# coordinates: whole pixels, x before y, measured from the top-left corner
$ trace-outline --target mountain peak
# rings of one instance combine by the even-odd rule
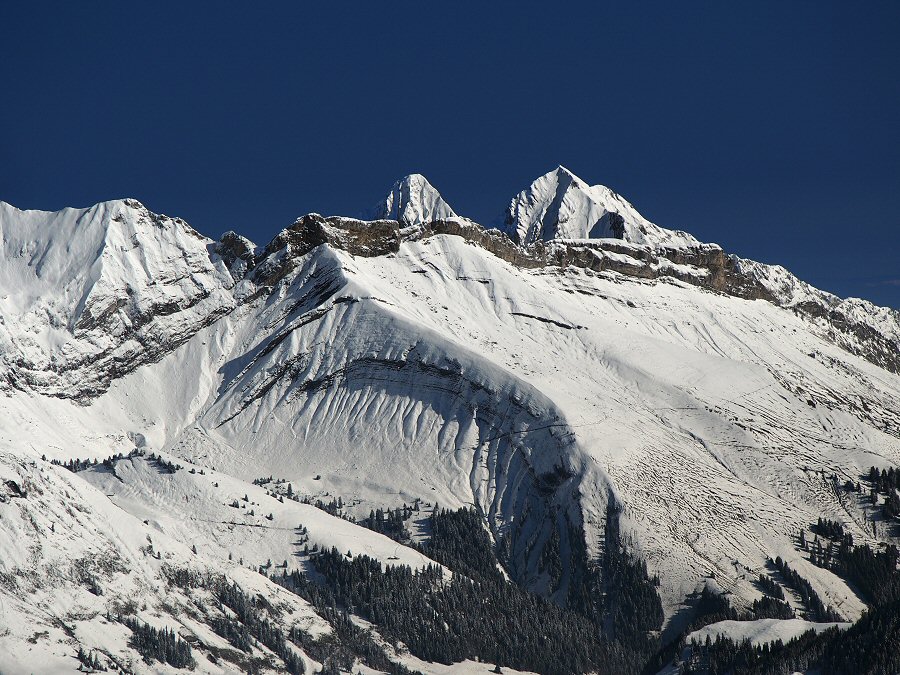
[[[690,234],[658,227],[643,217],[631,203],[606,186],[588,184],[564,166],[560,165],[533,181],[530,186],[516,195],[511,201],[499,227],[518,243],[527,245],[539,240],[615,238],[642,245],[679,248],[700,245]]]
[[[553,171],[548,172],[548,174],[555,174],[569,177],[572,179],[579,179],[573,172],[563,165],[559,164]]]
[[[396,220],[407,226],[418,225],[436,220],[452,218],[457,215],[433,185],[422,174],[412,173],[395,182],[387,196],[364,215],[369,220],[384,219]]]

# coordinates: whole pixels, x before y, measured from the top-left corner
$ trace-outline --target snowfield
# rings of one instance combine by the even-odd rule
[[[720,621],[688,634],[688,641],[703,643],[708,637],[714,642],[718,636],[727,637],[738,642],[749,640],[755,645],[761,645],[779,640],[785,643],[811,630],[822,632],[834,627],[843,628],[849,627],[850,623],[819,623],[796,619],[779,620],[775,619],[763,619],[752,621]]]
[[[590,558],[601,556],[607,506],[619,503],[629,544],[659,577],[668,630],[679,631],[694,596],[714,579],[738,609],[762,596],[753,582],[774,556],[787,560],[846,621],[855,621],[867,605],[840,577],[810,563],[796,545],[798,533],[822,516],[839,522],[860,543],[878,544],[888,533],[870,505],[837,487],[875,467],[900,465],[900,376],[888,366],[900,339],[898,312],[823,294],[779,269],[741,260],[738,270],[780,299],[750,299],[682,280],[714,274],[695,263],[666,258],[654,273],[641,276],[583,265],[515,264],[466,236],[427,233],[418,226],[459,218],[421,175],[399,182],[373,216],[401,233],[385,247],[357,232],[319,242],[298,225],[264,249],[233,239],[241,254],[129,199],[50,214],[0,205],[0,417],[0,521],[0,672],[74,671],[78,646],[101,652],[139,672],[153,672],[127,644],[129,629],[106,618],[118,605],[132,604],[143,622],[172,628],[212,650],[229,648],[204,622],[210,600],[165,584],[165,566],[208,570],[279,603],[286,621],[316,636],[332,629],[313,607],[256,572],[262,564],[307,570],[303,546],[325,547],[417,568],[432,562],[418,551],[308,504],[278,498],[287,482],[298,495],[327,502],[340,496],[348,516],[420,501],[423,509],[475,505],[495,540],[509,542],[509,576],[537,592],[552,593],[540,555],[555,531],[564,562],[572,557],[571,535],[584,538]],[[645,221],[628,202],[603,186],[590,187],[561,167],[513,198],[503,229],[519,242],[572,247],[586,239],[617,237],[624,263],[647,250],[720,250]],[[787,640],[811,625],[800,620],[716,623],[692,634]],[[852,333],[828,317],[796,311],[811,302],[838,309],[867,330]],[[423,672],[487,672],[485,664],[427,665],[406,654],[396,658]],[[98,459],[137,450],[143,454],[71,473],[51,460]],[[200,658],[198,672],[234,672],[226,660]],[[862,349],[875,339],[887,356],[880,362]],[[184,467],[170,474],[150,454]],[[285,484],[252,484],[271,475]],[[553,597],[565,601],[566,581]]]

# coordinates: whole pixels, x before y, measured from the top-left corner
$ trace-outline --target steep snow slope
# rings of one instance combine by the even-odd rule
[[[369,220],[380,220],[385,219],[397,221],[406,226],[420,225],[436,220],[443,220],[456,217],[455,213],[434,187],[420,174],[411,174],[396,182],[387,196],[364,215]]]
[[[697,240],[686,232],[667,230],[645,220],[630,203],[607,187],[600,185],[590,186],[564,167],[560,166],[535,180],[532,184],[512,199],[501,222],[497,226],[519,243],[527,245],[541,240],[568,239],[609,238],[623,239],[628,242],[658,248],[680,248],[700,245]]]

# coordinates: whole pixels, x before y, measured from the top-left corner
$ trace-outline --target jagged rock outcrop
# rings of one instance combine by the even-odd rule
[[[248,270],[253,268],[256,263],[256,245],[248,239],[232,231],[228,231],[222,235],[219,241],[213,247],[213,252],[224,260],[234,280],[239,280],[245,276]]]

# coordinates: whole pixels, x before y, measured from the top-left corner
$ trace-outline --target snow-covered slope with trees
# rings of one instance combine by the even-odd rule
[[[423,570],[431,561],[414,543],[428,542],[430,509],[475,507],[509,579],[563,606],[575,605],[587,571],[609,554],[612,525],[624,546],[657,576],[668,633],[685,629],[703,588],[725,592],[738,610],[762,598],[757,580],[776,556],[790,563],[844,621],[857,620],[869,599],[835,572],[812,563],[796,538],[821,516],[841,523],[857,542],[878,546],[893,534],[865,493],[844,489],[870,469],[900,465],[900,322],[895,311],[821,293],[780,269],[729,256],[718,247],[648,223],[622,198],[558,168],[512,200],[507,231],[527,248],[459,217],[420,175],[399,181],[372,222],[312,215],[300,218],[262,249],[232,232],[212,242],[179,220],[153,214],[132,199],[54,213],[25,212],[0,204],[0,472],[7,490],[0,503],[0,606],[9,631],[0,638],[1,668],[55,672],[82,647],[143,669],[117,616],[122,602],[141,621],[190,634],[199,669],[226,673],[253,657],[284,669],[287,657],[261,644],[236,657],[211,626],[222,620],[215,598],[225,580],[276,605],[269,618],[313,636],[341,629],[341,622],[268,580],[275,567],[310,571],[310,546]],[[417,505],[403,544],[359,524],[372,510]],[[58,464],[119,454],[126,457],[72,472]],[[387,645],[383,657],[422,670],[422,660]],[[218,580],[188,587],[174,571],[187,568]],[[312,669],[322,654],[304,642],[295,652]],[[797,617],[810,609],[791,595]]]

